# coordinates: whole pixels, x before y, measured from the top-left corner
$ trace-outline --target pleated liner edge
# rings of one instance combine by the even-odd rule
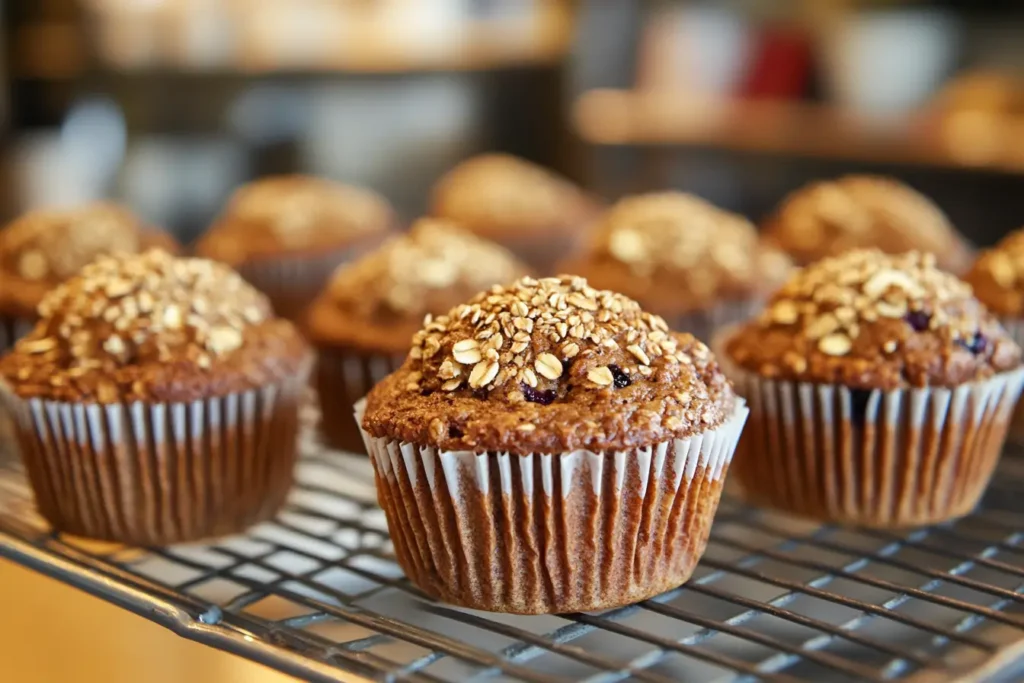
[[[372,387],[401,366],[405,359],[404,355],[399,356],[367,353],[349,349],[340,349],[320,347],[318,351],[317,367],[315,372],[316,386],[322,417],[320,425],[325,441],[329,446],[353,453],[365,453],[365,446],[362,434],[352,414],[352,406],[368,393]]]

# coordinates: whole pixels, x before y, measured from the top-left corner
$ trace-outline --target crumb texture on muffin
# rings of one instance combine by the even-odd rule
[[[970,248],[935,203],[907,185],[885,177],[853,175],[830,181],[816,182],[791,194],[784,201],[766,227],[766,236],[803,264],[857,248],[875,248],[895,254],[913,250],[934,253],[942,267],[960,272],[967,264]]]
[[[828,258],[797,272],[770,302],[763,315],[736,331],[727,342],[726,352],[732,362],[763,377],[822,383],[836,383],[855,388],[891,390],[903,387],[955,386],[1019,367],[1022,352],[973,294],[969,285],[937,268],[933,255],[914,252],[891,256],[876,250],[855,250],[834,258]]]
[[[254,258],[345,247],[351,244],[378,237],[392,228],[395,218],[392,209],[385,199],[371,190],[310,176],[293,175],[265,178],[243,186],[235,192],[223,214],[197,245],[199,254],[235,265]]]
[[[1008,317],[1021,317],[1024,313],[1024,229],[1020,229],[1008,235],[993,248],[983,252],[965,277],[966,281],[973,287],[975,294],[981,302],[996,314]]]
[[[340,267],[314,305],[310,317],[311,336],[321,342],[403,353],[408,350],[413,334],[419,330],[426,314],[444,312],[493,284],[510,282],[526,274],[529,269],[504,248],[480,238],[447,221],[431,218],[418,220],[407,233],[393,238],[377,250],[352,263]]]
[[[475,232],[483,234],[493,231],[527,232],[561,226],[571,227],[589,207],[586,197],[575,185],[542,167],[511,155],[499,154],[485,154],[464,161],[446,174],[435,187],[432,200],[433,214],[456,222]]]
[[[721,209],[694,195],[677,192],[664,192],[628,197],[615,204],[595,227],[589,255],[565,268],[584,276],[595,285],[625,294],[658,313],[672,315],[707,308],[722,300],[743,299],[767,294],[783,283],[791,267],[790,259],[780,250],[761,244],[755,226],[740,215]]]
[[[732,414],[735,396],[707,348],[689,334],[673,334],[660,317],[643,312],[637,303],[621,295],[591,288],[582,277],[563,276],[543,279],[524,278],[507,287],[495,286],[442,316],[431,319],[415,337],[406,363],[371,392],[363,425],[370,434],[447,449],[527,453],[558,453],[579,449],[598,451],[632,449],[717,428]]]
[[[47,295],[38,308],[41,319],[29,335],[17,343],[13,351],[0,361],[0,374],[20,396],[107,403],[135,400],[184,401],[247,390],[298,372],[307,356],[304,344],[291,324],[273,319],[266,299],[225,266],[199,259],[178,259],[156,249],[140,255],[121,254],[101,257]]]

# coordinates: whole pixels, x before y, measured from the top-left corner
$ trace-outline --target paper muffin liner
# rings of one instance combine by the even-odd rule
[[[300,399],[306,386],[308,371],[283,383],[241,393],[183,403],[135,402],[105,405],[18,398],[6,390],[2,393],[14,418],[14,430],[40,512],[59,532],[138,545],[163,545],[235,533],[272,516],[282,504],[293,480]]]
[[[643,600],[686,582],[703,553],[729,465],[748,411],[740,399],[733,414],[719,429],[635,450],[596,453],[582,450],[558,454],[531,454],[454,452],[363,434],[375,473],[379,503],[384,510],[397,558],[409,578],[429,596],[469,608],[523,614],[559,613],[605,609]],[[365,402],[356,405],[356,419],[361,421]]]
[[[666,317],[665,320],[673,331],[688,332],[709,345],[717,332],[726,327],[747,321],[760,313],[764,305],[764,301],[760,299],[752,299],[722,302],[706,310],[693,312],[683,315]]]
[[[1010,439],[1016,444],[1024,444],[1024,401],[1017,403],[1010,427]],[[1000,322],[1011,338],[1020,346],[1024,347],[1024,319],[1020,318],[1002,318]]]
[[[318,351],[318,358],[315,380],[321,408],[321,432],[327,445],[331,447],[354,453],[365,453],[365,446],[361,431],[352,415],[353,405],[361,399],[382,379],[401,366],[406,356],[363,352],[352,349],[329,348],[321,347]]]
[[[1024,369],[950,389],[855,390],[843,386],[772,380],[729,367],[725,370],[749,404],[750,416],[733,465],[733,474],[744,497],[751,502],[819,520],[885,528],[924,525],[952,519],[971,512],[983,494],[1000,456],[1015,406],[1024,385]]]
[[[0,315],[0,354],[4,354],[13,348],[16,342],[31,331],[35,323],[34,319],[17,316],[4,315]]]
[[[329,251],[322,254],[310,254],[299,256],[282,255],[274,258],[268,258],[245,262],[237,266],[237,270],[244,279],[269,297],[277,315],[296,321],[325,286],[333,272],[338,266],[357,257],[373,247],[374,243],[366,242],[357,246]]]

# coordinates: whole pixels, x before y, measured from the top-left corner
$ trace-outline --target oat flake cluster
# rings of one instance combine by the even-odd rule
[[[18,344],[17,351],[49,356],[71,375],[141,363],[186,359],[208,368],[213,359],[230,353],[242,345],[244,328],[270,319],[270,309],[266,299],[227,267],[201,259],[177,259],[157,249],[138,255],[104,256],[84,268],[79,275],[53,290],[38,307],[42,320],[33,333]]]
[[[75,274],[85,265],[101,254],[120,252],[136,252],[139,248],[139,227],[135,219],[125,210],[106,204],[98,204],[76,210],[40,210],[28,213],[0,232],[0,260],[9,261],[12,270],[27,281],[62,281]]]
[[[978,330],[977,310],[968,305],[972,299],[971,288],[955,277],[938,269],[933,255],[914,252],[898,255],[888,255],[876,250],[855,250],[837,257],[825,259],[798,272],[774,298],[759,320],[760,326],[799,326],[801,334],[815,342],[820,351],[831,356],[844,356],[849,352],[863,325],[885,318],[908,320],[915,329],[932,331],[953,341],[970,339]],[[897,340],[885,340],[882,349],[887,353],[895,352],[899,346]]]
[[[563,362],[596,354],[602,349],[623,349],[634,364],[621,368],[598,365],[588,370],[587,383],[591,389],[603,389],[617,384],[618,376],[651,376],[654,363],[692,363],[691,359],[679,349],[663,318],[643,312],[637,303],[621,295],[589,287],[583,277],[565,276],[541,279],[525,278],[508,287],[495,286],[446,314],[426,321],[425,328],[414,336],[410,357],[414,362],[407,390],[438,389],[445,391],[508,388],[510,400],[523,400],[519,387],[549,386],[563,375]],[[701,344],[698,352],[707,352]]]
[[[369,317],[383,309],[398,315],[423,315],[426,291],[446,291],[455,286],[471,291],[478,291],[495,282],[510,281],[522,272],[522,266],[508,251],[490,242],[480,239],[446,221],[428,218],[417,221],[407,233],[394,238],[373,254],[339,270],[331,281],[330,292],[335,302]]]

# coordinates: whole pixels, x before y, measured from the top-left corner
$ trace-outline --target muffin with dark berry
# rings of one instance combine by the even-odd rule
[[[670,332],[666,323],[624,296],[591,288],[582,278],[567,276],[495,286],[427,323],[416,335],[407,362],[373,389],[358,410],[376,476],[379,500],[386,515],[399,562],[413,582],[431,596],[470,608],[515,613],[557,613],[603,609],[643,600],[686,581],[703,551],[731,456],[747,413],[707,348],[690,335]]]
[[[783,252],[762,243],[753,224],[741,216],[721,209],[694,195],[676,192],[662,192],[630,197],[622,200],[612,207],[596,226],[588,253],[563,265],[562,269],[585,277],[594,286],[620,292],[636,300],[645,308],[664,317],[672,329],[687,331],[707,342],[720,326],[747,320],[758,312],[769,294],[782,284],[791,269],[791,261]]]
[[[522,260],[542,273],[550,273],[556,264],[579,247],[588,226],[598,214],[599,204],[570,182],[539,166],[512,156],[501,154],[486,154],[464,161],[441,178],[434,188],[432,196],[432,215],[452,221],[482,237],[500,244],[511,250]]]
[[[323,287],[331,272],[338,266],[378,246],[396,226],[396,218],[390,206],[382,197],[367,189],[337,183],[321,178],[302,176],[276,176],[255,181],[237,190],[221,216],[196,245],[196,254],[231,265],[248,281],[269,297],[277,314],[294,319],[298,318]]]
[[[815,182],[789,195],[765,226],[766,238],[791,255],[796,262],[803,265],[853,249],[874,248],[890,254],[917,251],[934,254],[940,267],[955,273],[963,273],[971,263],[972,249],[934,202],[912,188],[891,178],[853,175],[829,181]]]
[[[101,257],[47,295],[39,306],[40,322],[0,362],[0,392],[14,419],[14,429],[40,512],[59,532],[143,545],[161,545],[236,532],[273,514],[283,501],[292,480],[300,399],[306,386],[312,355],[292,324],[273,318],[268,300],[224,266],[200,259],[178,259],[155,249],[144,254]]]
[[[928,524],[961,516],[973,510],[994,471],[1024,378],[1019,347],[975,297],[967,284],[936,268],[934,256],[915,253],[888,256],[876,250],[856,250],[802,269],[772,298],[765,313],[724,340],[723,360],[738,390],[750,403],[751,417],[733,469],[748,498],[755,502],[822,520],[886,527]]]
[[[310,309],[306,332],[318,350],[317,384],[323,415],[322,428],[329,445],[349,451],[363,451],[363,438],[352,417],[352,407],[380,380],[403,363],[414,335],[422,327],[425,316],[442,313],[493,284],[508,283],[528,273],[528,269],[508,251],[444,221],[430,218],[417,221],[408,233],[393,238],[377,250],[339,269]]]
[[[98,202],[73,209],[42,209],[25,213],[0,231],[0,353],[10,348],[16,340],[28,332],[37,317],[36,308],[48,292],[100,255],[115,253],[137,253],[148,248],[158,247],[174,253],[178,245],[170,235],[147,225],[129,210],[111,203]]]

